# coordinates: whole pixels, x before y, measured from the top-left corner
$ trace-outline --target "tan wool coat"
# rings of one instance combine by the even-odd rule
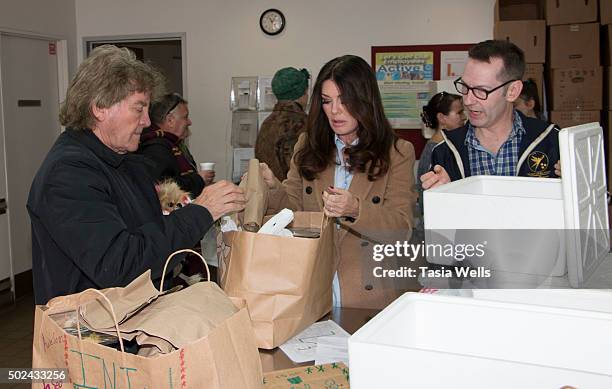
[[[414,172],[415,152],[411,143],[400,139],[391,149],[389,170],[384,176],[369,182],[366,173],[355,172],[350,186],[348,190],[359,199],[359,216],[353,220],[337,218],[341,226],[335,229],[336,268],[338,272],[341,294],[342,307],[379,309],[383,308],[400,295],[402,291],[388,284],[394,280],[371,277],[372,269],[376,264],[371,257],[364,256],[364,250],[381,241],[377,235],[387,235],[391,231],[402,234],[403,239],[409,239],[413,223],[413,207],[417,197],[414,187]],[[331,165],[313,180],[309,181],[300,176],[293,157],[288,175],[281,188],[271,191],[269,201],[268,214],[277,212],[283,208],[289,208],[295,211],[323,211],[322,193],[325,189],[334,185],[335,165]],[[402,290],[416,290],[420,288],[415,279],[408,282],[408,287],[403,283]],[[306,140],[303,134],[296,145],[295,150],[299,150]]]

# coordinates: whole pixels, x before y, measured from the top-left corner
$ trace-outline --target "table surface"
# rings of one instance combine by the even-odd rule
[[[345,308],[336,307],[327,315],[320,320],[332,320],[338,324],[351,335],[364,325],[368,321],[376,315],[381,310],[367,309]],[[264,373],[272,371],[291,368],[299,366],[313,365],[314,361],[302,363],[295,363],[278,347],[272,350],[259,350]]]

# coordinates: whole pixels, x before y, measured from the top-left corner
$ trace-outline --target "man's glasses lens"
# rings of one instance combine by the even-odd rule
[[[463,95],[467,95],[469,91],[469,88],[463,83],[459,80],[456,80],[454,83],[456,89],[459,93]]]
[[[473,87],[472,92],[476,98],[483,100],[486,100],[488,97],[489,92],[486,91],[482,89],[474,88]]]

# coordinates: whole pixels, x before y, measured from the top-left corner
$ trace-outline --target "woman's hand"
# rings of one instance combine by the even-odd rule
[[[260,163],[260,171],[263,179],[269,189],[275,189],[279,187],[281,183],[274,175],[274,174],[271,170],[266,163]],[[248,179],[248,172],[245,172],[241,177],[241,182]]]
[[[330,187],[324,192],[322,197],[324,205],[324,213],[329,217],[350,217],[357,218],[359,215],[359,199],[350,192],[346,190]]]
[[[269,189],[275,189],[279,187],[281,183],[280,182],[266,163],[260,163],[260,170],[262,177],[264,181],[267,185]]]

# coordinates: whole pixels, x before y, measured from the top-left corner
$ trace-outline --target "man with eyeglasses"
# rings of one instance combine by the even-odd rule
[[[194,159],[184,142],[190,134],[189,127],[192,123],[189,116],[188,102],[178,93],[166,94],[158,101],[152,103],[149,111],[151,126],[143,131],[138,152],[148,157],[152,162],[149,166],[149,170],[154,179],[159,182],[165,179],[171,179],[177,183],[181,189],[190,193],[191,198],[197,197],[206,185],[210,185],[214,179],[214,171],[205,171],[199,172]]]
[[[537,177],[560,177],[558,133],[559,127],[525,116],[514,108],[513,103],[520,96],[525,65],[524,54],[520,48],[510,42],[498,40],[487,40],[476,45],[470,50],[463,76],[454,82],[457,91],[463,95],[463,104],[468,117],[466,125],[452,131],[443,131],[444,140],[432,150],[432,170],[420,176],[424,190],[456,180],[475,175],[524,176]]]

